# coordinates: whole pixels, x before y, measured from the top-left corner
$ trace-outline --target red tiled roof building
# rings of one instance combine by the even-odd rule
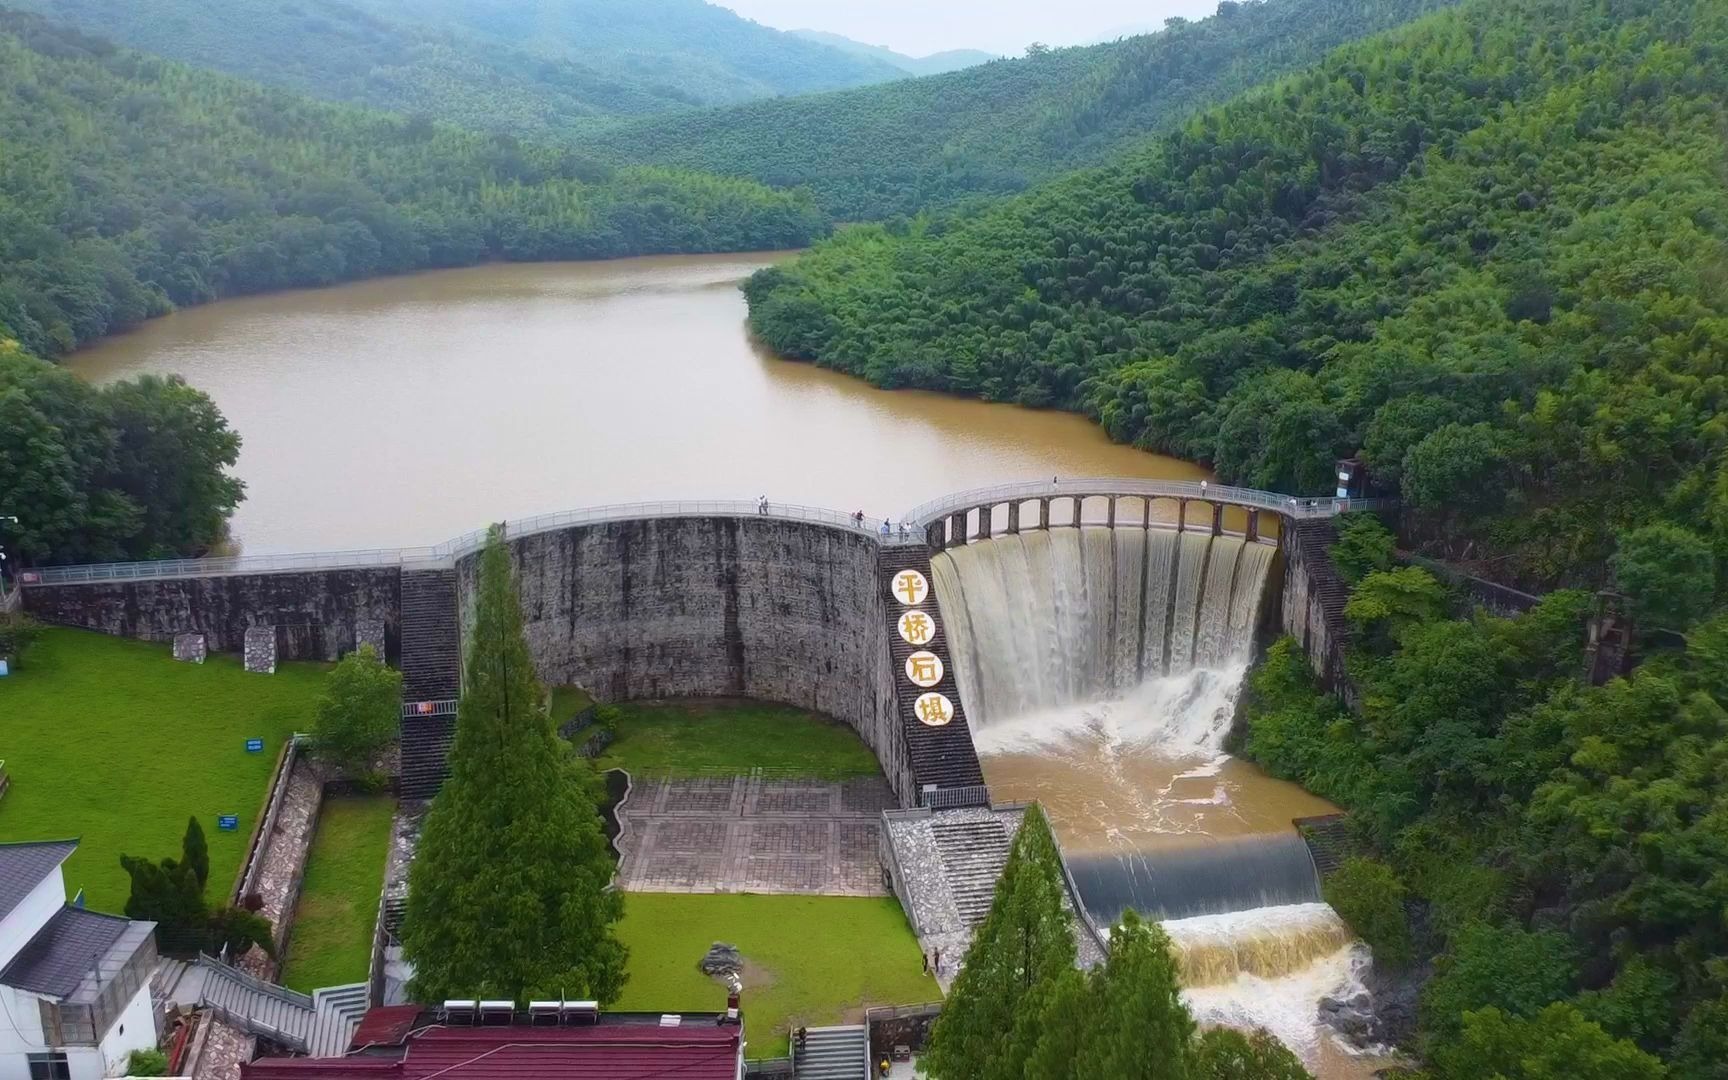
[[[744,1073],[742,1024],[715,1014],[609,1014],[557,1024],[534,1024],[526,1014],[513,1014],[509,1023],[457,1023],[414,1005],[371,1009],[357,1029],[348,1054],[339,1058],[264,1057],[241,1066],[241,1080],[652,1080],[740,1080]]]

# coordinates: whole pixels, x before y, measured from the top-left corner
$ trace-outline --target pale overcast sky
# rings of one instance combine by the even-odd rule
[[[808,28],[833,32],[870,44],[882,45],[915,56],[955,48],[975,48],[1017,56],[1030,42],[1041,41],[1052,46],[1088,43],[1124,32],[1143,32],[1160,27],[1167,16],[1202,17],[1216,10],[1216,0],[710,0],[748,18],[779,29]]]

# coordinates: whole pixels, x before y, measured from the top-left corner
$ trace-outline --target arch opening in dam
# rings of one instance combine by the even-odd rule
[[[1157,521],[1149,509],[1127,516],[1118,500],[1115,525],[1097,524],[1091,500],[1076,499],[1080,519],[1056,517],[1049,527],[973,530],[965,543],[947,543],[932,561],[933,583],[984,774],[996,801],[1039,800],[1049,813],[1088,917],[1107,927],[1128,907],[1164,923],[1179,957],[1191,1006],[1202,1021],[1267,1027],[1309,1057],[1320,1051],[1315,1001],[1351,982],[1366,957],[1335,913],[1321,901],[1319,877],[1292,819],[1330,812],[1329,804],[1228,755],[1225,746],[1277,569],[1277,547],[1225,529],[1184,529]],[[999,515],[981,506],[969,526],[994,522]]]

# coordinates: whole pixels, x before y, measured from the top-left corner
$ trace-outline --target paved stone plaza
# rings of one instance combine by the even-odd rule
[[[857,896],[885,896],[878,851],[881,810],[897,805],[885,781],[879,777],[826,782],[775,779],[756,774],[732,778],[635,780],[621,811],[619,887],[629,891],[712,893],[737,892]]]

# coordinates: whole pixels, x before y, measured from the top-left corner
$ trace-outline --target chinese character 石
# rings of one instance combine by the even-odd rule
[[[939,726],[949,723],[952,718],[951,704],[944,695],[937,693],[922,695],[916,703],[915,708],[918,719],[926,725]]]
[[[899,621],[899,633],[903,640],[912,645],[926,645],[934,635],[934,623],[923,611],[911,610],[902,615]]]
[[[943,666],[939,657],[926,651],[912,653],[908,658],[905,665],[907,677],[917,685],[927,687],[935,685],[942,678]]]
[[[905,570],[896,577],[894,589],[906,605],[918,604],[924,597],[928,586],[924,576],[916,570]]]

